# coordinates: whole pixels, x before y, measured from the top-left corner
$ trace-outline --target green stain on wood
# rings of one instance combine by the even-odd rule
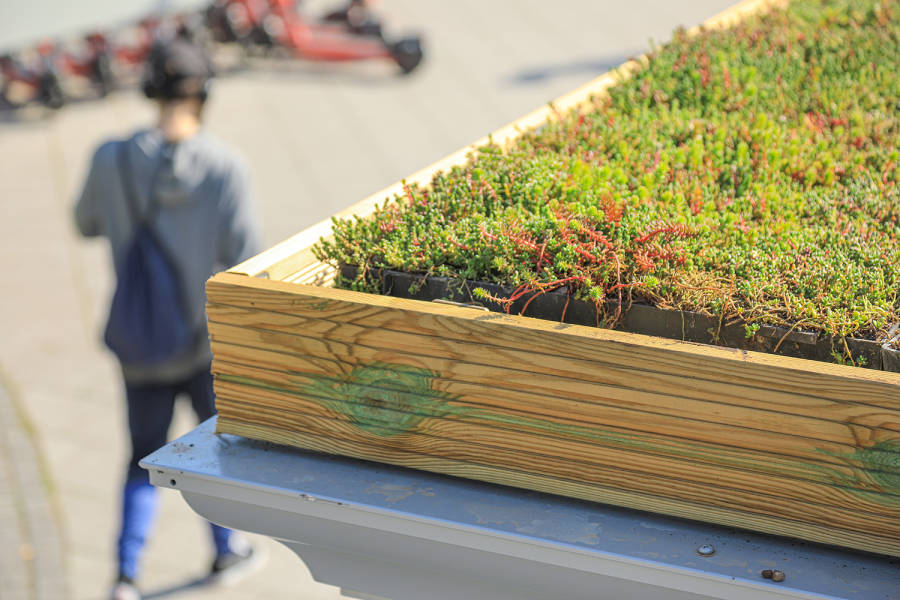
[[[868,448],[858,450],[852,457],[863,463],[869,470],[871,475],[885,490],[894,493],[900,493],[900,440],[887,440],[876,444]]]
[[[360,429],[382,436],[396,435],[414,430],[426,419],[445,418],[491,422],[518,428],[524,428],[561,436],[569,436],[616,445],[648,449],[653,445],[641,440],[640,436],[606,431],[595,427],[564,424],[536,418],[498,413],[482,408],[452,404],[462,397],[434,389],[434,382],[439,379],[439,373],[422,368],[379,362],[358,366],[338,377],[305,373],[296,390],[282,390],[312,399],[345,416]]]
[[[448,402],[456,398],[451,394],[433,389],[432,384],[438,373],[426,369],[402,365],[377,362],[355,367],[348,373],[336,377],[310,374],[303,375],[312,383],[301,384],[298,390],[301,394],[318,399],[328,408],[345,416],[356,426],[370,433],[381,436],[393,436],[413,430],[427,417],[432,415],[441,416],[448,414]]]
[[[328,300],[321,300],[317,301],[304,301],[299,303],[306,309],[318,312],[324,312],[330,308],[331,304]]]
[[[853,452],[844,454],[825,452],[831,456],[854,461],[861,463],[865,468],[858,470],[861,476],[865,476],[882,491],[893,496],[893,500],[884,500],[890,506],[900,506],[900,502],[897,498],[900,493],[900,439],[884,440],[865,448],[860,448]],[[835,471],[835,480],[855,488],[860,483],[857,478],[850,478]]]

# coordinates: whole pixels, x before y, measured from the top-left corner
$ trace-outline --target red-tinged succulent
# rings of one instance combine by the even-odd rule
[[[678,31],[670,44],[651,52],[647,63],[584,111],[563,114],[519,138],[511,148],[484,147],[465,165],[437,175],[428,189],[410,187],[366,219],[335,221],[334,238],[316,247],[320,259],[363,267],[359,280],[345,284],[368,292],[379,289],[367,268],[383,268],[504,284],[517,291],[507,298],[493,298],[505,305],[562,287],[601,306],[609,298],[644,300],[665,308],[699,311],[745,322],[749,331],[763,323],[844,336],[877,337],[900,319],[900,86],[895,57],[900,55],[900,3],[896,0],[799,0],[727,30],[703,31],[692,38]]]

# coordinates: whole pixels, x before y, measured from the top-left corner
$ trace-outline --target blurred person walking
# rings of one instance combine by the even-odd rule
[[[210,352],[205,313],[205,281],[216,272],[245,260],[259,251],[259,237],[247,171],[239,156],[203,130],[200,123],[212,73],[211,63],[199,47],[180,37],[154,47],[148,60],[143,92],[159,106],[156,127],[138,131],[128,139],[108,141],[96,150],[74,216],[82,236],[104,236],[109,240],[116,269],[117,283],[105,335],[106,343],[118,357],[123,375],[132,453],[123,485],[121,526],[118,541],[118,577],[110,596],[115,600],[140,599],[136,583],[140,557],[155,517],[158,497],[146,471],[137,466],[140,459],[165,444],[177,395],[187,395],[199,420],[205,420],[215,414]],[[210,523],[215,550],[209,580],[228,584],[262,564],[261,552],[225,528]]]

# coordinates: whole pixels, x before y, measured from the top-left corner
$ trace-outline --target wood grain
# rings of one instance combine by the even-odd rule
[[[596,384],[616,389],[633,389],[639,377],[641,391],[662,393],[664,400],[656,404],[657,410],[672,411],[672,396],[680,398],[676,411],[680,414],[693,414],[700,420],[741,423],[752,417],[761,428],[840,442],[848,437],[847,422],[857,427],[885,430],[888,437],[900,430],[900,415],[895,411],[822,398],[804,390],[802,394],[782,392],[765,383],[752,385],[731,383],[739,374],[730,369],[728,382],[699,378],[695,372],[674,375],[657,361],[635,365],[626,357],[594,357],[582,346],[573,352],[571,343],[553,344],[532,336],[528,347],[523,339],[506,339],[508,329],[483,333],[484,325],[478,321],[438,329],[431,325],[432,320],[419,314],[384,310],[378,313],[391,319],[367,319],[372,307],[360,306],[361,317],[347,312],[340,315],[305,316],[303,307],[279,306],[283,310],[294,309],[299,315],[270,312],[265,295],[258,294],[254,302],[256,311],[210,303],[207,311],[212,322],[225,326],[216,330],[220,340],[251,344],[263,348],[261,338],[280,341],[282,350],[288,352],[305,341],[286,337],[273,337],[272,332],[309,338],[313,347],[302,350],[309,356],[322,356],[314,350],[317,342],[335,342],[330,347],[338,351],[337,344],[352,345],[358,353],[368,349],[390,348],[398,354],[409,353],[438,368],[438,364],[427,361],[430,357],[486,367],[482,379],[487,382],[516,380],[516,387],[527,386],[535,370],[561,379]],[[547,383],[539,377],[536,391],[546,393],[557,390],[565,381]],[[598,396],[597,391],[579,395],[580,385],[574,396],[589,400]],[[785,414],[802,418],[785,426]],[[853,440],[870,435],[860,431],[852,433]],[[839,428],[820,421],[840,422]],[[631,402],[619,394],[617,402]],[[797,431],[798,422],[808,424]],[[519,330],[512,329],[512,333],[519,338]]]
[[[674,448],[683,444],[714,448],[725,456],[747,450],[762,453],[756,468],[761,471],[784,474],[816,481],[833,482],[835,474],[859,479],[858,486],[865,486],[865,477],[856,477],[854,469],[868,468],[863,462],[852,457],[857,447],[847,444],[839,444],[756,428],[752,417],[737,425],[725,425],[694,420],[678,414],[667,415],[617,407],[613,398],[608,405],[571,399],[563,394],[533,394],[513,389],[443,379],[434,386],[455,397],[456,404],[492,410],[499,414],[507,414],[569,426],[600,427],[626,435],[631,434],[655,437],[661,447],[668,439]],[[232,377],[245,376],[287,389],[301,385],[305,377],[349,371],[352,365],[310,360],[302,356],[292,356],[241,346],[219,344],[215,372]],[[898,473],[897,465],[883,469],[891,473]],[[827,466],[831,477],[822,473]]]
[[[856,486],[865,486],[866,477],[852,469],[872,469],[871,465],[855,457],[860,447],[850,434],[841,444],[789,433],[793,420],[785,418],[787,433],[775,433],[759,428],[752,415],[741,425],[728,426],[689,419],[673,410],[671,415],[649,413],[616,407],[613,399],[607,404],[572,401],[567,390],[548,387],[547,393],[530,393],[513,388],[498,387],[493,377],[479,375],[477,364],[452,380],[453,364],[443,371],[425,367],[442,376],[434,381],[434,387],[475,408],[489,409],[499,414],[513,414],[568,426],[581,425],[637,434],[666,436],[674,446],[687,444],[702,445],[718,449],[723,454],[722,462],[728,463],[729,449],[743,449],[761,453],[756,469],[765,472],[783,473],[789,471],[795,476],[816,480],[831,481],[840,471],[845,479],[854,479]],[[300,354],[292,355],[222,342],[216,342],[217,371],[234,376],[246,375],[286,387],[296,385],[306,376],[335,376],[350,372],[353,367],[383,361],[367,354],[342,361]],[[895,462],[872,470],[900,476]],[[825,465],[832,465],[828,479],[820,471]],[[422,367],[421,361],[409,360],[407,366]],[[592,396],[589,388],[581,394],[588,398]],[[601,389],[594,394],[602,398],[605,392]],[[659,403],[663,404],[666,398],[660,396]]]
[[[635,436],[604,430],[585,436],[551,426],[545,428],[539,420],[513,428],[511,423],[523,423],[519,417],[505,418],[488,411],[473,412],[464,409],[448,415],[423,415],[423,422],[411,433],[379,418],[361,422],[359,411],[352,406],[334,410],[334,402],[289,388],[265,387],[225,378],[219,380],[219,394],[231,418],[270,423],[289,422],[299,427],[309,416],[365,425],[376,434],[392,432],[385,441],[375,434],[373,443],[390,443],[396,439],[423,439],[438,438],[464,445],[480,445],[490,452],[513,448],[529,459],[533,469],[545,472],[546,461],[589,468],[642,474],[652,478],[694,482],[705,488],[716,488],[708,497],[724,493],[729,503],[740,504],[745,496],[750,498],[765,497],[774,502],[787,501],[795,508],[798,501],[819,507],[854,511],[842,519],[846,524],[862,515],[856,526],[861,530],[874,527],[883,532],[900,527],[900,523],[892,522],[900,503],[900,497],[881,492],[863,491],[852,487],[804,480],[785,473],[769,474],[753,468],[764,458],[752,452],[732,452],[717,464],[718,449],[710,449],[712,456],[704,455],[703,448],[690,445],[672,445],[651,436]],[[829,468],[819,468],[822,473],[829,474]],[[886,526],[879,518],[889,521]]]
[[[802,537],[813,527],[818,540],[891,554],[900,538],[900,465],[898,447],[900,379],[856,369],[678,343],[641,336],[502,315],[487,315],[470,309],[222,274],[208,283],[209,319],[221,426],[237,422],[337,440],[366,442],[375,454],[386,451],[454,460],[459,473],[474,477],[488,467],[494,482],[517,485],[522,476],[579,482],[580,497],[608,502],[610,487],[633,497],[624,505],[657,511],[658,501],[695,506],[694,518],[707,518],[709,506],[731,513],[730,522],[754,529],[759,520],[780,519],[780,533]],[[467,461],[475,464],[474,470],[460,471]]]
[[[314,432],[280,428],[269,424],[263,426],[234,419],[220,423],[218,430],[223,433],[230,433],[323,452],[343,455],[462,477],[643,510],[768,533],[896,556],[900,555],[900,546],[896,537],[839,530],[828,524],[797,522],[764,514],[754,514],[699,502],[622,490],[617,480],[610,486],[584,483],[578,479],[578,474],[572,479],[546,476],[526,470],[516,470],[477,462],[484,456],[476,456],[472,463],[445,456],[437,456],[405,451],[360,441],[341,432],[335,437]]]
[[[536,472],[532,465],[538,461],[543,467],[540,473],[545,476],[579,481],[605,487],[613,486],[625,491],[652,494],[661,489],[671,490],[666,496],[697,504],[742,511],[752,515],[763,514],[790,522],[813,524],[823,521],[836,524],[833,537],[837,538],[846,532],[898,539],[898,525],[889,518],[823,504],[798,503],[793,499],[766,493],[751,494],[717,485],[708,485],[690,480],[658,475],[634,469],[629,470],[613,465],[596,464],[528,452],[526,441],[518,438],[518,445],[507,445],[507,440],[492,438],[461,444],[456,440],[434,435],[400,433],[395,436],[378,440],[374,446],[422,455],[452,458],[461,462],[483,464],[519,471]],[[278,420],[272,415],[264,423],[293,431],[373,444],[372,440],[340,421],[292,412],[291,417]],[[254,419],[254,413],[248,413],[249,422],[261,422]],[[446,424],[449,430],[453,424]]]
[[[784,392],[777,402],[784,404],[807,397],[900,410],[900,374],[885,372],[635,334],[612,330],[557,323],[533,318],[475,311],[467,308],[343,290],[255,279],[220,272],[206,284],[209,303],[226,305],[344,323],[353,323],[374,313],[382,313],[380,318],[394,323],[397,331],[410,331],[445,340],[477,340],[496,347],[526,349],[531,352],[568,359],[586,359],[609,365],[629,363],[650,372],[681,373],[705,387],[709,384],[728,383],[740,387],[772,389],[773,393]],[[728,371],[728,379],[722,377],[723,369]],[[389,329],[388,323],[383,322],[381,328]]]

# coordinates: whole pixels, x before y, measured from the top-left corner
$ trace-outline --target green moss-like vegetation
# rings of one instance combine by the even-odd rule
[[[485,147],[467,165],[436,176],[428,189],[410,188],[404,196],[390,199],[369,218],[335,221],[334,239],[316,247],[320,260],[362,266],[360,279],[343,284],[371,292],[379,287],[369,271],[379,268],[505,284],[518,289],[501,303],[562,288],[603,308],[605,298],[650,302],[662,307],[698,311],[745,323],[749,336],[762,323],[836,335],[876,338],[900,319],[900,71],[900,3],[895,0],[806,0],[749,20],[731,29],[704,32],[691,38],[678,31],[671,43],[650,53],[649,62],[583,111],[569,113],[522,137],[510,148]]]

